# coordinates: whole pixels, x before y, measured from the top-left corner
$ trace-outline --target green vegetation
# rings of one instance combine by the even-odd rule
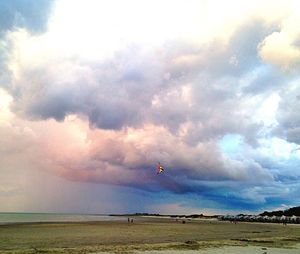
[[[288,216],[300,216],[300,206],[296,207],[290,208],[286,210],[282,210],[274,211],[270,212],[266,211],[260,214],[262,216],[283,216],[281,215]]]

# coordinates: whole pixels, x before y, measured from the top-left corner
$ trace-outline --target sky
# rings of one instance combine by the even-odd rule
[[[271,1],[159,0],[0,0],[0,211],[9,212],[135,213],[140,212],[171,214],[193,214],[257,213],[265,210],[284,209],[300,204],[300,1],[275,0]],[[156,165],[159,161],[164,167],[164,173],[156,175]]]

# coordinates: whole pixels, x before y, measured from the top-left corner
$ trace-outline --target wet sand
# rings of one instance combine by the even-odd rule
[[[290,225],[284,226],[280,224],[246,223],[240,223],[234,224],[229,222],[209,221],[186,221],[185,225],[180,222],[170,219],[134,218],[134,223],[130,223],[118,221],[89,222],[71,223],[37,223],[2,225],[0,227],[0,253],[98,253],[102,252],[117,253],[137,253],[147,251],[182,251],[176,253],[184,253],[187,251],[204,251],[213,250],[214,247],[242,246],[258,246],[262,248],[287,248],[284,250],[289,250],[294,247],[300,242],[300,225]],[[220,252],[223,253],[232,253],[230,252]],[[282,251],[279,253],[286,253]]]
[[[203,250],[173,250],[151,251],[138,251],[134,254],[222,254],[226,253],[233,254],[241,254],[239,253],[248,254],[299,254],[300,252],[300,246],[299,244],[292,248],[269,248],[257,246],[231,246],[215,248],[211,248]]]

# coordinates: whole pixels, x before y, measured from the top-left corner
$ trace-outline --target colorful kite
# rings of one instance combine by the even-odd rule
[[[163,166],[159,163],[158,162],[157,169],[157,174],[159,174],[163,172],[164,170]]]

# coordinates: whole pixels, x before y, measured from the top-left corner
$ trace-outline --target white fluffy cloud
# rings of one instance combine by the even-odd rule
[[[275,31],[266,37],[262,42],[259,47],[260,55],[264,61],[275,65],[279,67],[288,72],[293,72],[295,68],[299,70],[299,62],[300,50],[299,46],[300,30],[298,24],[300,20],[298,11],[299,7],[299,3],[294,3],[293,8],[289,16],[283,19],[277,31]]]

